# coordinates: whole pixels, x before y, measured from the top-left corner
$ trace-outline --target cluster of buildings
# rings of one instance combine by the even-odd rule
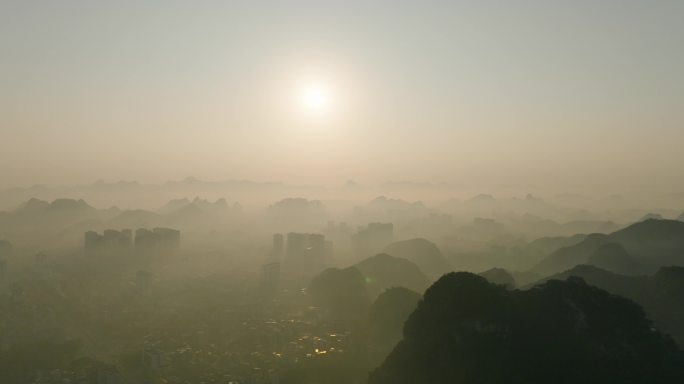
[[[41,372],[38,376],[34,378],[33,384],[80,384],[84,383],[103,384],[130,384],[120,373],[116,366],[99,362],[87,361],[81,366],[77,366],[72,369],[57,369],[47,372]]]
[[[273,235],[273,240],[270,261],[262,266],[262,291],[268,296],[274,295],[281,279],[281,271],[284,271],[287,278],[293,278],[309,276],[321,270],[327,266],[332,256],[333,242],[326,239],[325,235],[313,233],[300,233],[292,232],[285,235],[278,233]]]
[[[276,291],[283,271],[286,278],[309,278],[331,264],[333,253],[333,241],[326,238],[326,234],[336,239],[336,242],[342,243],[343,252],[350,250],[359,257],[367,257],[382,252],[386,246],[394,241],[394,227],[392,223],[371,223],[366,226],[360,227],[354,234],[346,223],[337,224],[333,222],[328,222],[328,227],[323,231],[327,234],[290,232],[285,235],[278,233],[273,235],[271,254],[268,262],[262,266],[262,285],[263,291],[271,294]]]
[[[84,243],[84,249],[87,254],[93,254],[127,252],[133,250],[139,253],[148,254],[163,254],[176,253],[180,247],[180,231],[174,229],[157,227],[151,230],[143,228],[137,229],[134,234],[130,229],[117,230],[107,229],[101,234],[94,231],[89,231],[85,232]]]
[[[209,323],[194,324],[195,332],[167,334],[162,333],[152,334],[143,349],[143,363],[154,372],[157,377],[171,384],[185,384],[189,374],[198,382],[210,384],[278,384],[283,382],[281,375],[291,369],[314,359],[338,358],[355,352],[349,330],[334,329],[320,322],[319,308],[301,308],[297,306],[291,311],[273,314],[270,318],[265,314],[243,318],[244,313],[217,313],[218,317],[242,317],[237,323],[226,319],[220,329],[213,329]],[[213,338],[208,335],[219,335],[218,339]],[[195,371],[201,371],[199,377]],[[206,335],[198,338],[197,334]],[[193,367],[192,372],[186,367]]]
[[[332,241],[327,240],[323,234],[303,233],[296,233],[292,232],[287,234],[286,238],[281,234],[275,234],[273,238],[272,255],[274,260],[281,260],[287,262],[297,262],[322,263],[332,255],[332,249],[333,245]]]

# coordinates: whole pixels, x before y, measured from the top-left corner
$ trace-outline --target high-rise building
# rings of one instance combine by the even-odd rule
[[[85,232],[84,239],[84,249],[87,254],[106,253],[111,253],[127,251],[132,247],[132,232],[130,229],[126,229],[119,231],[110,229],[106,229],[102,234],[92,231]]]
[[[168,228],[155,228],[151,230],[144,228],[140,228],[135,231],[135,237],[130,229],[118,230],[107,229],[101,234],[94,231],[87,231],[84,235],[84,249],[87,254],[103,254],[129,252],[133,247],[138,254],[170,254],[175,253],[179,250],[180,244],[180,231]]]
[[[180,247],[180,231],[178,230],[167,228],[158,227],[153,229],[153,233],[157,235],[159,247],[159,251],[163,253],[175,253],[179,251]]]
[[[284,239],[283,235],[278,233],[273,235],[272,247],[272,251],[271,256],[273,260],[279,260],[282,258],[284,251]]]
[[[156,255],[159,254],[173,254],[178,252],[180,248],[180,231],[168,228],[157,227],[152,230],[141,228],[136,230],[134,244],[137,253]]]
[[[328,249],[332,249],[331,245],[326,245],[326,240],[324,235],[320,234],[292,233],[288,233],[287,237],[286,252],[286,258],[288,261],[303,260],[308,260],[323,261],[328,255],[326,251]]]
[[[300,233],[287,233],[286,256],[288,260],[298,259],[302,257],[305,253],[307,245],[308,239],[308,235]]]

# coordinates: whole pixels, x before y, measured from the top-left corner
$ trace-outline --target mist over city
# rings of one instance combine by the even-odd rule
[[[540,1],[151,1],[121,2],[8,0],[0,2],[0,384],[505,384],[590,383],[671,384],[684,382],[684,71],[684,3],[672,0]]]

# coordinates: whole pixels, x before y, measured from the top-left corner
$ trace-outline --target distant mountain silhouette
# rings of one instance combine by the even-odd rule
[[[277,210],[306,210],[310,209],[315,210],[323,209],[323,204],[318,200],[310,200],[303,198],[286,198],[277,202],[270,206],[270,209]]]
[[[587,261],[587,264],[596,266],[617,273],[629,275],[638,274],[640,269],[638,264],[628,253],[623,246],[618,243],[606,243],[598,247]]]
[[[161,208],[157,211],[162,214],[169,214],[177,211],[192,203],[188,198],[181,198],[179,199],[175,199],[171,200],[167,203]]]
[[[602,234],[590,234],[583,240],[577,244],[561,248],[552,253],[533,268],[533,271],[541,275],[550,275],[559,271],[570,269],[576,265],[585,263],[597,248],[608,242],[608,235]]]
[[[127,210],[122,212],[110,221],[107,224],[113,228],[128,228],[133,229],[160,226],[163,222],[163,218],[156,213],[144,210]]]
[[[208,215],[209,213],[205,211],[199,206],[195,204],[188,204],[168,215],[169,221],[174,223],[191,222],[195,221],[200,220]]]
[[[27,201],[19,205],[12,213],[17,214],[29,214],[45,212],[93,212],[95,209],[83,200],[79,199],[80,200],[63,198],[56,199],[50,203],[34,198],[32,198]]]
[[[549,254],[561,248],[577,244],[582,241],[586,238],[586,234],[578,234],[573,236],[563,237],[546,237],[540,238],[529,243],[529,248],[534,248],[539,250],[545,254]]]
[[[565,233],[608,233],[616,231],[620,228],[617,224],[611,221],[589,220],[576,220],[562,224]]]
[[[639,222],[653,219],[658,220],[662,220],[664,219],[662,215],[657,213],[647,213],[647,214],[642,217],[642,218],[638,220]]]
[[[594,266],[580,265],[572,269],[553,276],[541,282],[553,279],[564,280],[572,276],[580,277],[590,284],[614,294],[620,295],[635,301],[643,307],[648,315],[660,330],[673,336],[680,346],[684,347],[684,267],[663,267],[655,274],[651,276],[627,276],[611,272]]]
[[[684,222],[673,220],[662,220],[650,219],[632,225],[608,235],[598,234],[590,234],[580,243],[559,249],[533,268],[533,271],[546,276],[569,269],[579,264],[586,264],[599,247],[605,244],[612,243],[620,244],[633,259],[637,263],[641,266],[640,273],[652,273],[662,266],[671,265],[684,265]]]
[[[208,200],[195,197],[192,201],[187,198],[176,199],[170,201],[159,210],[159,213],[170,215],[177,214],[184,211],[199,211],[208,213],[225,212],[231,209],[230,208],[225,199],[219,199],[212,203]]]
[[[611,221],[593,220],[575,220],[563,223],[548,219],[546,219],[526,213],[517,220],[517,223],[522,230],[531,235],[554,238],[567,237],[571,237],[576,234],[597,233],[610,233],[620,228],[617,224]],[[546,211],[552,210],[552,208],[544,208],[541,213],[548,214]]]
[[[50,204],[48,202],[34,198],[32,198],[27,201],[19,205],[12,213],[17,213],[22,214],[20,213],[35,212],[45,210]]]
[[[48,210],[63,211],[92,211],[96,209],[87,204],[84,200],[80,199],[79,200],[64,198],[53,200],[47,208]]]
[[[633,383],[637,384],[674,383],[684,381],[684,355],[670,338],[652,329],[642,309],[633,302],[589,285],[577,277],[566,281],[551,281],[527,291],[509,291],[503,287],[488,283],[484,278],[470,273],[460,272],[445,275],[429,288],[421,301],[404,325],[403,338],[380,367],[371,373],[368,384],[506,383],[519,384]]]
[[[512,289],[516,287],[516,282],[513,276],[506,270],[502,268],[493,268],[486,271],[479,273],[479,275],[485,278],[489,282],[494,284],[506,286],[507,288]]]
[[[0,222],[0,226],[5,225],[9,227],[27,226],[44,227],[51,228],[58,231],[77,224],[99,219],[115,212],[109,210],[103,211],[95,209],[82,199],[77,200],[64,198],[56,199],[50,203],[37,199],[33,198],[21,204],[15,209],[2,216]]]
[[[505,232],[505,225],[492,219],[475,217],[470,224],[461,228],[461,233],[478,238],[488,238],[503,235]]]
[[[683,213],[679,215],[677,219],[679,221],[684,221],[684,213]]]
[[[592,265],[580,264],[568,270],[542,279],[521,289],[528,289],[551,280],[565,280],[572,276],[579,277],[589,284],[616,294],[635,300],[643,291],[645,284],[649,277],[647,276],[628,276],[612,272]]]
[[[386,247],[384,252],[390,255],[406,259],[414,263],[430,278],[435,279],[443,274],[452,270],[452,267],[435,244],[425,239],[419,238],[407,240],[392,243]]]
[[[300,231],[309,231],[313,228],[318,228],[329,219],[329,214],[324,204],[318,200],[310,200],[303,198],[285,198],[269,206],[267,210],[270,220],[277,225],[289,230]]]
[[[400,287],[396,287],[383,291],[373,303],[368,312],[368,328],[372,359],[379,364],[391,351],[402,338],[402,332],[405,322],[409,316],[416,308],[422,296],[418,293],[406,288]]]
[[[379,196],[368,203],[367,207],[375,209],[392,210],[399,210],[408,209],[415,210],[426,211],[427,209],[423,203],[419,201],[414,202],[410,202],[400,199],[394,199],[388,198],[384,196]]]
[[[368,258],[354,265],[364,276],[366,283],[366,287],[371,297],[376,297],[382,292],[389,288],[396,287],[404,287],[416,292],[422,293],[429,285],[429,280],[421,271],[417,265],[407,259],[391,256],[387,254],[379,254]]]

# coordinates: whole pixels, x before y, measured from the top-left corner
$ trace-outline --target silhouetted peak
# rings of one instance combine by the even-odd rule
[[[423,209],[425,208],[424,204],[421,201],[409,202],[402,199],[395,199],[389,198],[385,196],[379,196],[369,202],[368,206],[371,207],[386,208],[390,208],[415,207]]]
[[[656,213],[648,213],[645,215],[640,219],[638,221],[652,220],[653,219],[658,220],[662,220],[663,218],[664,217],[660,214]]]
[[[613,235],[619,235],[627,237],[632,237],[635,239],[645,236],[653,236],[657,237],[677,235],[684,235],[684,222],[676,220],[662,219],[655,219],[651,218],[646,220],[635,223],[621,230],[614,233]]]
[[[608,235],[600,233],[592,233],[585,236],[584,240],[585,242],[592,243],[596,244],[605,241],[608,237]]]
[[[183,217],[187,218],[190,216],[198,216],[205,212],[204,211],[199,205],[194,203],[190,203],[180,208],[176,211],[174,212],[174,216],[179,217]]]
[[[178,206],[183,206],[189,204],[190,204],[190,200],[187,198],[182,198],[178,199],[174,199],[168,202],[170,203],[167,203],[173,205]],[[199,199],[196,196],[195,200]]]
[[[36,198],[31,198],[29,200],[17,207],[16,211],[30,211],[41,210],[46,208],[51,204],[47,202]]]
[[[170,201],[158,211],[163,214],[173,214],[177,215],[190,214],[198,214],[203,212],[210,213],[230,209],[230,208],[227,202],[224,198],[218,199],[214,202],[196,196],[193,200],[186,198],[175,199]]]
[[[601,274],[605,273],[609,274],[613,273],[602,268],[598,267],[594,265],[584,264],[579,264],[571,269],[564,273],[579,276],[590,274]]]
[[[279,201],[270,206],[272,208],[320,208],[324,205],[318,200],[310,200],[305,198],[298,197],[294,198],[286,198]]]
[[[159,212],[163,214],[167,214],[175,212],[181,209],[190,204],[190,199],[183,197],[185,198],[173,199],[166,203],[163,207],[159,209]]]
[[[75,211],[91,210],[95,209],[89,205],[82,199],[77,200],[73,199],[65,198],[59,198],[61,199],[56,199],[50,204],[48,208],[52,210]]]
[[[672,323],[676,325],[671,328],[672,333],[676,336],[681,345],[684,335],[681,329],[682,311],[684,300],[684,267],[676,266],[662,267],[653,277],[655,284],[655,300],[661,300],[664,298],[669,299],[666,305],[666,309],[679,315],[678,317],[671,316],[668,320]]]
[[[622,245],[618,243],[607,243],[599,246],[589,259],[587,263],[593,265],[622,274],[632,274],[638,272],[638,266],[637,264]]]
[[[383,359],[389,351],[389,348],[393,347],[400,338],[401,340],[403,327],[406,320],[415,309],[422,296],[418,293],[403,287],[393,287],[382,292],[372,304],[368,314],[370,329],[370,336],[374,343],[386,346],[382,352]]]
[[[594,253],[592,257],[629,257],[629,255],[625,249],[621,244],[617,243],[607,243],[601,245]]]
[[[392,243],[385,248],[384,252],[393,256],[404,258],[414,263],[426,274],[430,277],[436,278],[447,272],[451,271],[452,267],[435,244],[423,238],[416,238],[405,240]]]
[[[467,300],[467,296],[480,290],[489,291],[496,290],[496,285],[489,283],[484,277],[468,272],[449,272],[441,277],[426,291],[424,295],[426,302],[434,300],[461,298]]]
[[[492,195],[488,194],[479,194],[467,200],[466,199],[466,203],[477,204],[492,204],[496,202],[496,200]]]
[[[386,301],[390,302],[395,301],[401,301],[405,298],[415,299],[416,303],[421,297],[420,294],[409,289],[402,287],[393,287],[387,289],[380,294],[376,300],[374,304]]]
[[[503,285],[511,289],[516,287],[516,282],[514,278],[506,269],[500,268],[493,268],[478,274],[491,283],[499,285]]]
[[[404,260],[408,261],[408,260],[401,258],[392,256],[386,253],[380,253],[373,256],[371,256],[358,263],[358,264],[365,263],[381,263],[392,262],[398,260]]]
[[[465,272],[455,272],[444,275],[427,290],[423,299],[404,325],[404,337],[380,367],[370,374],[369,384],[421,383],[549,383],[604,383],[608,382],[661,383],[679,382],[684,379],[684,357],[671,340],[655,330],[638,305],[630,301],[589,285],[580,277],[571,277],[564,281],[552,280],[527,291],[511,291],[487,282],[483,277]]]
[[[570,276],[566,281],[567,284],[577,286],[587,286],[587,284],[583,278],[578,276]]]
[[[416,264],[404,258],[392,256],[385,253],[381,253],[374,256],[368,257],[354,266],[361,271],[365,278],[369,292],[373,296],[378,294],[387,288],[396,287],[403,287],[420,292],[424,291],[428,284],[428,279]]]

